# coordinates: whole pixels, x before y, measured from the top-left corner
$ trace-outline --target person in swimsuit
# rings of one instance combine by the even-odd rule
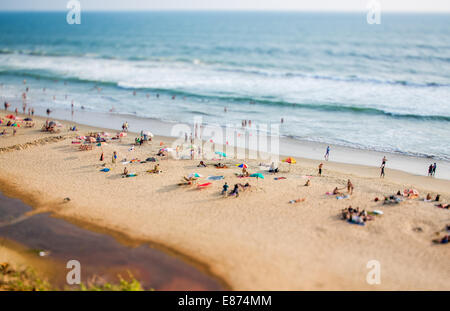
[[[348,179],[347,186],[348,193],[351,195],[353,192],[354,187],[350,180],[351,179]]]
[[[322,171],[323,163],[320,163],[318,167],[318,175],[321,176],[322,176]]]

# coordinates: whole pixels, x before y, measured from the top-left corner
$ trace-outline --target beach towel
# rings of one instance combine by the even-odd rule
[[[342,196],[337,196],[336,199],[341,200],[341,199],[345,199],[349,198],[349,195],[346,195]]]
[[[279,180],[288,179],[286,177],[275,177],[274,180]]]
[[[156,158],[152,157],[147,158],[145,161],[152,162],[156,162]]]
[[[348,220],[348,222],[352,224],[364,226],[366,224],[363,222],[357,222],[352,220]]]
[[[304,198],[302,198],[298,199],[289,201],[290,204],[296,203],[303,202],[307,199]]]
[[[224,178],[224,176],[209,176],[208,175],[207,180],[220,180]]]
[[[384,213],[384,212],[379,210],[376,210],[369,212],[369,214],[376,215],[383,215]]]
[[[135,177],[138,175],[135,173],[131,173],[126,175],[127,179],[129,177]]]
[[[111,170],[108,168],[104,168],[99,171],[105,172],[109,172]]]
[[[213,183],[207,182],[209,183],[199,184],[198,187],[200,189],[205,188],[211,185]]]
[[[329,195],[335,195],[331,192],[327,192],[324,194]]]

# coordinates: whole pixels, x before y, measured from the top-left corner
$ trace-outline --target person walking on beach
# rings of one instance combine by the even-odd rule
[[[330,150],[330,146],[327,146],[326,152],[324,156],[325,160],[328,161],[329,157]]]
[[[52,111],[48,108],[46,111],[47,115],[49,116],[51,112]]]
[[[31,115],[34,116],[34,108],[32,108],[31,111]]]
[[[433,164],[430,164],[428,170],[428,176],[432,176],[433,168]]]
[[[433,165],[432,171],[432,175],[434,178],[435,175],[437,166],[435,162]]]
[[[387,159],[385,155],[382,160],[382,166],[385,166],[386,164]]]
[[[380,178],[384,178],[385,176],[385,162],[383,162],[383,164],[381,166]]]
[[[318,167],[318,175],[321,176],[322,176],[322,171],[323,163],[320,163]]]
[[[7,111],[10,105],[9,103],[5,101],[4,104],[5,111]]]

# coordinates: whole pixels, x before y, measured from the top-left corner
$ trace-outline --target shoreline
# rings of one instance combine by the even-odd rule
[[[0,165],[10,185],[14,186],[14,182],[29,193],[36,193],[47,198],[41,203],[50,206],[50,211],[62,218],[80,219],[105,229],[125,233],[131,238],[149,240],[206,264],[212,274],[220,278],[233,289],[372,289],[352,277],[348,278],[341,272],[356,273],[355,268],[346,264],[340,267],[327,262],[342,251],[349,252],[343,240],[334,240],[336,249],[331,253],[320,245],[328,245],[327,236],[347,236],[349,231],[359,235],[354,227],[336,220],[334,214],[349,202],[331,201],[318,195],[349,177],[357,180],[361,194],[352,198],[353,204],[375,206],[366,199],[381,192],[388,192],[413,185],[419,189],[439,191],[445,201],[449,199],[449,181],[412,175],[390,169],[386,180],[380,180],[377,176],[378,168],[331,162],[325,163],[325,177],[314,179],[312,188],[307,192],[299,187],[303,184],[302,174],[314,174],[318,161],[303,159],[291,172],[283,171],[290,181],[283,187],[281,183],[268,180],[260,182],[254,192],[243,194],[243,199],[219,199],[207,189],[201,192],[173,187],[177,177],[187,171],[196,170],[197,160],[159,161],[168,174],[160,176],[143,176],[135,180],[109,178],[90,171],[97,166],[91,156],[93,152],[75,152],[66,140],[0,154]],[[425,207],[424,203],[415,202],[403,208],[413,211],[417,209],[427,222],[426,231],[438,228],[442,222],[432,219],[448,211]],[[384,289],[427,288],[399,281],[397,269],[391,268],[394,276]],[[376,248],[402,247],[389,234],[374,242],[373,251],[378,252]],[[304,195],[309,198],[303,207],[284,209],[285,200],[296,195]],[[297,246],[296,253],[300,250],[309,250],[311,254],[298,255],[297,261],[291,259],[291,247],[300,241],[302,246]],[[351,249],[346,258],[358,261],[365,252],[351,242],[357,251]],[[299,274],[297,264],[308,268],[315,261],[322,270],[311,269],[305,276]],[[440,265],[439,251],[432,247],[428,252],[435,264]],[[444,280],[440,280],[433,286],[431,275],[427,284],[433,288],[450,288]],[[66,197],[74,198],[65,209],[58,208],[60,198]],[[99,189],[114,187],[118,182],[124,195],[117,196],[116,188],[107,191]],[[389,252],[383,251],[381,256],[395,263],[396,259]],[[89,199],[76,193],[96,189]],[[80,125],[79,134],[90,131],[93,127]],[[151,191],[151,205],[144,205],[147,191]],[[387,226],[396,226],[395,222],[383,225],[384,218],[373,225]],[[130,142],[115,146],[122,149],[125,154]],[[38,180],[50,185],[51,192],[38,184]],[[155,137],[154,142],[170,140],[175,138]],[[133,205],[129,205],[126,195],[133,194]],[[256,159],[249,163],[253,171],[257,166]],[[430,245],[422,237],[418,245]],[[74,122],[61,121],[65,128]],[[363,237],[375,233],[369,228]],[[318,281],[319,275],[326,275],[325,281]],[[406,273],[405,268],[394,264],[397,268]],[[141,151],[147,154],[150,150],[148,146]],[[246,240],[240,239],[241,234],[247,234]],[[417,268],[417,263],[411,262],[412,269]],[[435,270],[424,270],[431,274],[435,275]],[[269,192],[269,185],[278,193]],[[209,202],[220,207],[212,209]],[[335,260],[342,263],[343,259],[338,256]],[[344,270],[336,274],[333,269]],[[51,135],[39,132],[38,136]],[[114,174],[122,167],[115,167]],[[323,224],[315,224],[322,218]],[[298,277],[294,281],[291,272]],[[117,201],[107,197],[108,193]],[[386,238],[392,245],[386,245]],[[21,134],[14,139],[22,139]],[[107,154],[112,150],[110,144]],[[149,220],[153,226],[147,226]],[[30,201],[34,196],[27,196]],[[38,127],[29,133],[34,133]]]
[[[434,178],[450,180],[450,161],[425,157],[409,155],[407,154],[355,148],[339,145],[331,145],[331,162],[354,165],[359,165],[374,168],[379,168],[382,158],[386,155],[388,159],[386,170],[399,170],[417,176],[426,176],[428,165],[432,163],[437,163],[437,172]],[[162,139],[169,139],[174,140],[177,138],[170,135],[172,127],[177,124],[181,124],[189,126],[193,132],[193,124],[172,122],[126,114],[110,113],[76,110],[72,118],[70,110],[54,109],[48,119],[53,119],[103,129],[110,131],[119,131],[120,127],[124,120],[128,120],[130,125],[130,132],[137,134],[143,129],[150,130]],[[302,159],[311,160],[318,160],[326,162],[323,157],[327,146],[327,143],[316,142],[292,138],[292,137],[281,136],[279,140],[279,148],[280,156],[294,156]],[[41,118],[45,118],[45,109],[37,106],[35,115]],[[13,103],[12,108],[16,107],[20,108],[18,104]],[[116,124],[116,128],[111,127],[110,124]],[[218,141],[218,145],[225,144]]]

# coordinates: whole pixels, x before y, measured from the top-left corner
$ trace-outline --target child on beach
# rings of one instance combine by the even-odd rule
[[[320,163],[318,167],[318,175],[321,176],[322,176],[322,171],[323,163]]]
[[[223,184],[223,189],[221,194],[224,195],[227,193],[229,187],[226,181],[224,185]]]

